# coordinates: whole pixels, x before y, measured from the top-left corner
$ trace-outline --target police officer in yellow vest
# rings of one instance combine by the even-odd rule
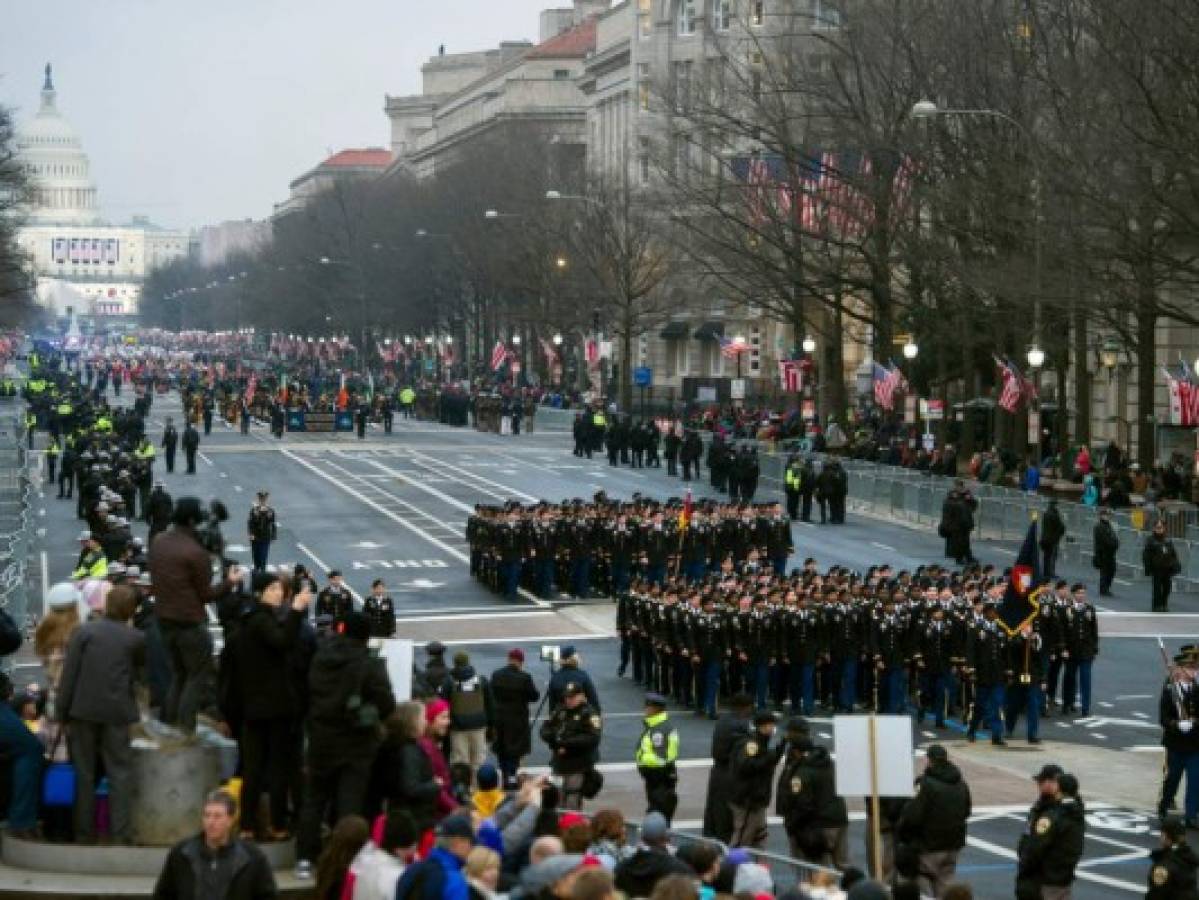
[[[679,736],[666,711],[667,701],[661,694],[650,693],[645,696],[645,715],[642,734],[636,752],[636,765],[645,785],[648,812],[658,811],[670,822],[678,805],[677,786],[678,778],[676,764],[678,758]]]
[[[799,516],[799,505],[803,484],[803,463],[798,457],[792,457],[785,472],[785,489],[787,512],[790,520],[795,521]]]
[[[52,435],[45,451],[48,478],[47,482],[52,485],[56,483],[57,477],[57,465],[61,450],[58,439]]]
[[[98,541],[90,531],[83,531],[80,535],[81,550],[76,567],[71,576],[72,580],[93,579],[102,579],[108,576],[108,561]]]
[[[26,414],[25,424],[26,424],[27,445],[28,449],[32,450],[34,445],[34,438],[37,426],[37,416],[31,411]]]
[[[404,418],[407,419],[413,415],[413,406],[416,396],[414,391],[409,385],[401,390],[399,397]]]

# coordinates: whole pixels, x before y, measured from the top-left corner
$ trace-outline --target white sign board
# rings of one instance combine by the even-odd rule
[[[746,395],[746,380],[742,378],[733,378],[730,384],[730,395],[732,400],[744,400]]]
[[[373,648],[377,646],[380,658],[384,660],[394,696],[397,702],[406,702],[412,698],[412,676],[414,660],[414,645],[411,639],[372,639],[369,645]]]
[[[717,388],[710,386],[701,386],[697,388],[697,402],[704,403],[717,402]]]
[[[869,797],[872,793],[870,735],[870,719],[874,718],[876,743],[874,757],[877,767],[877,787],[880,797],[910,797],[914,795],[914,768],[911,717],[897,715],[879,716],[855,715],[839,716],[834,717],[834,748],[836,756],[836,793],[842,797]]]

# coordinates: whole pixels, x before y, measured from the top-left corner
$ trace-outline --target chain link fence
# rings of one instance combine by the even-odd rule
[[[34,486],[28,468],[28,453],[25,442],[25,427],[21,401],[9,398],[0,404],[0,608],[4,608],[23,631],[29,631],[31,623],[28,595],[28,561],[35,530],[34,513]]]

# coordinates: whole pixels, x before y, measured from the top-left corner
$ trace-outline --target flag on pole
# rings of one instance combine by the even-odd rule
[[[903,381],[902,373],[894,366],[890,369],[876,362],[872,362],[872,376],[874,397],[876,404],[889,411],[894,410],[895,394]]]
[[[1035,518],[1030,524],[1023,544],[1014,564],[999,612],[999,619],[1009,634],[1015,633],[1040,612],[1037,594],[1042,582],[1037,534],[1037,522]]]
[[[339,378],[339,389],[336,398],[336,404],[339,411],[345,411],[348,407],[349,397],[346,385],[345,373],[341,372]]]
[[[802,390],[803,384],[802,362],[798,360],[779,360],[779,367],[780,382],[782,390],[789,393],[797,393]]]
[[[749,347],[748,343],[740,335],[733,338],[727,338],[723,337],[719,338],[719,342],[721,354],[727,358],[735,359],[740,354],[747,351]]]
[[[689,527],[692,517],[693,508],[692,493],[689,488],[686,494],[679,518],[679,527],[680,531],[684,531]]]
[[[995,357],[996,364],[999,369],[1002,382],[1000,394],[997,402],[1000,407],[1006,411],[1014,414],[1018,409],[1024,397],[1026,389],[1025,381],[1013,364],[1008,360]]]
[[[252,373],[248,380],[245,395],[245,399],[247,403],[253,402],[252,401],[257,389],[258,379],[256,373]]]
[[[491,368],[493,372],[497,372],[501,369],[508,357],[508,353],[503,342],[497,340],[491,355]]]

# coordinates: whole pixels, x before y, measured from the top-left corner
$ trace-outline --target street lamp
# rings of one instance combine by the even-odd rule
[[[909,339],[902,347],[902,353],[906,360],[910,361],[915,359],[918,355],[919,351],[919,347],[913,340]]]
[[[1103,367],[1109,370],[1115,369],[1119,361],[1120,344],[1115,340],[1110,338],[1103,342],[1100,349],[1100,359]]]
[[[558,269],[562,269],[566,268],[568,264],[568,259],[564,256],[558,256],[555,261]]]
[[[520,346],[522,342],[522,336],[518,333],[513,334],[511,340],[514,346]]]
[[[1029,366],[1035,369],[1040,369],[1044,364],[1046,356],[1045,352],[1035,345],[1027,351],[1026,358]]]
[[[563,342],[563,336],[559,333],[555,333],[552,337],[552,342],[556,347],[560,347]]]
[[[816,340],[810,334],[802,340],[802,349],[806,354],[810,354],[814,353],[817,347]]]

